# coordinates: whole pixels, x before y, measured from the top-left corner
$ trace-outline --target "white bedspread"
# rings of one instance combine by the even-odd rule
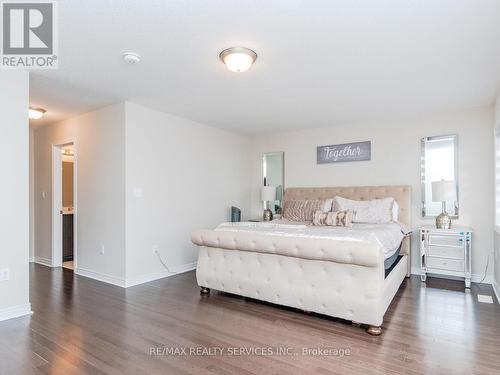
[[[362,241],[372,243],[380,246],[383,250],[385,260],[393,255],[398,249],[404,236],[405,231],[400,224],[396,223],[378,224],[353,224],[352,228],[325,226],[314,226],[309,224],[292,222],[283,220],[275,220],[271,222],[256,222],[222,223],[215,229],[216,231],[235,232],[255,233],[274,236],[304,238],[325,239],[329,239],[358,242]]]

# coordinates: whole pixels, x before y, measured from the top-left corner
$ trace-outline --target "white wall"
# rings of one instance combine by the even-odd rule
[[[229,220],[231,204],[239,207],[248,215],[250,204],[250,140],[242,136],[129,103],[123,103],[35,130],[36,163],[35,168],[35,199],[36,233],[35,261],[51,265],[51,211],[52,201],[51,150],[52,144],[71,139],[76,140],[77,222],[77,273],[123,286],[128,286],[169,275],[152,249],[156,246],[162,258],[173,272],[178,272],[194,268],[197,256],[196,248],[190,241],[190,233],[197,228],[212,228],[221,222]],[[100,255],[101,244],[105,246],[105,255]]]
[[[494,237],[495,252],[494,257],[494,287],[498,298],[500,299],[500,228],[496,227],[493,235]],[[495,113],[494,128],[494,132],[492,136],[495,137],[495,131],[500,128],[500,92],[495,103]],[[494,152],[492,159],[496,158]],[[498,191],[500,187],[496,187],[497,191]],[[500,166],[494,166],[498,169]],[[495,224],[500,225],[500,222]],[[495,198],[499,199],[500,197]]]
[[[0,189],[0,269],[10,269],[10,279],[6,281],[0,281],[0,321],[6,319],[31,313],[31,309],[29,301],[29,159],[29,136],[27,112],[29,104],[28,100],[29,92],[28,73],[17,71],[0,71],[0,122],[1,126],[0,147],[0,171],[2,178]]]
[[[126,228],[127,242],[127,281],[129,285],[159,277],[167,273],[152,250],[152,246],[158,246],[159,252],[171,270],[180,271],[194,266],[197,256],[196,248],[190,241],[190,233],[197,228],[212,228],[223,221],[229,221],[231,205],[241,207],[244,216],[248,216],[250,197],[250,178],[249,139],[245,137],[130,103],[126,103],[126,191],[127,213]]]
[[[125,277],[125,152],[124,103],[114,105],[58,123],[40,128],[35,131],[36,164],[35,169],[35,260],[44,263],[51,263],[51,248],[52,232],[51,228],[52,198],[52,144],[75,139],[77,193],[76,202],[77,230],[77,272],[118,284],[124,283]],[[104,254],[100,254],[101,246],[104,246]],[[41,195],[45,191],[45,200]]]
[[[427,136],[459,134],[459,174],[460,218],[455,225],[471,225],[474,230],[472,270],[476,281],[484,272],[488,255],[493,249],[493,219],[494,194],[493,189],[493,161],[490,156],[493,152],[493,140],[491,134],[491,126],[494,114],[490,107],[422,118],[406,119],[396,119],[389,121],[379,121],[326,128],[263,135],[254,137],[253,148],[252,211],[257,217],[262,211],[258,193],[262,178],[261,156],[263,152],[278,151],[285,151],[285,187],[308,187],[354,185],[411,185],[413,189],[413,228],[425,224],[432,225],[434,220],[422,220],[421,214],[420,161],[420,138]],[[360,162],[316,165],[316,145],[336,144],[372,140],[372,161]],[[417,251],[413,252],[412,266],[417,268]],[[414,240],[413,249],[418,249]]]
[[[35,233],[35,205],[34,201],[35,197],[34,190],[35,192],[35,148],[34,129],[30,127],[29,132],[29,258],[31,263],[34,259]]]

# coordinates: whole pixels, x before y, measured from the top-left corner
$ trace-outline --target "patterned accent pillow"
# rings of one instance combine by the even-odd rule
[[[312,224],[318,226],[333,226],[352,227],[353,218],[354,214],[354,211],[350,210],[330,212],[325,213],[319,210],[314,212]]]
[[[304,222],[308,222],[312,221],[314,212],[317,210],[324,212],[326,207],[330,203],[328,210],[332,209],[330,200],[317,199],[319,200],[293,200],[285,201],[283,211],[283,218],[287,220],[293,221]]]

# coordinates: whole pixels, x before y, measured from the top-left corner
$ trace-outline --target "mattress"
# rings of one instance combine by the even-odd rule
[[[389,267],[385,269],[385,277],[386,279],[389,275],[396,267],[403,257],[402,255],[399,255],[399,252],[395,254],[398,255],[393,259]]]
[[[399,247],[395,253],[391,256],[385,259],[384,264],[384,268],[387,270],[391,268],[391,267],[396,261],[400,253],[401,247]]]
[[[359,242],[369,243],[381,248],[383,252],[384,260],[389,259],[395,255],[394,260],[397,258],[397,254],[404,236],[404,229],[399,223],[375,224],[353,224],[351,228],[331,226],[314,226],[308,223],[300,223],[283,220],[275,220],[271,222],[249,222],[227,223],[220,224],[214,231],[245,233],[250,233],[270,236],[298,238],[325,239],[337,240],[354,243]]]

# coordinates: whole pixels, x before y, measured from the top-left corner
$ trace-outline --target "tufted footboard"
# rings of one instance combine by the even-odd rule
[[[408,256],[404,256],[388,277],[384,278],[383,260],[373,265],[363,265],[316,259],[307,259],[286,255],[227,249],[217,247],[199,246],[199,256],[196,274],[198,283],[201,287],[213,289],[318,313],[375,326],[381,326],[385,312],[406,274]]]

